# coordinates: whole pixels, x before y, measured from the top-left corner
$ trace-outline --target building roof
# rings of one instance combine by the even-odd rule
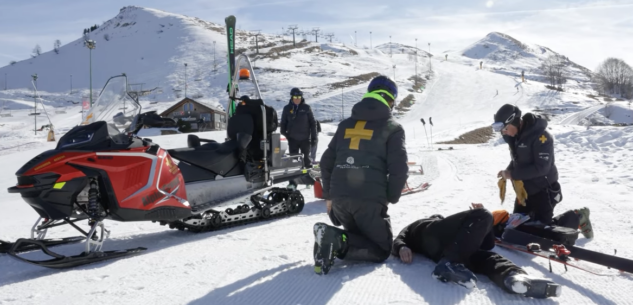
[[[226,114],[225,111],[222,110],[214,106],[204,103],[196,101],[190,98],[184,98],[161,113],[158,115],[162,116],[166,116],[170,113],[174,111],[184,104],[188,102],[190,102],[196,105],[197,107],[195,108],[200,108],[217,113],[221,113]]]

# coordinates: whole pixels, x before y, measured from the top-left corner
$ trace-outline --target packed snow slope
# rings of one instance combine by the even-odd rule
[[[0,304],[84,304],[89,301],[110,304],[148,302],[155,304],[493,304],[629,304],[632,276],[604,269],[611,276],[599,277],[574,269],[565,272],[561,265],[553,264],[554,272],[549,274],[546,260],[501,249],[496,249],[532,274],[547,277],[565,286],[561,298],[546,301],[530,300],[504,292],[480,275],[478,288],[470,291],[458,286],[441,283],[430,276],[434,263],[416,254],[413,265],[404,265],[392,256],[383,264],[360,263],[346,264],[338,262],[327,276],[316,276],[312,270],[312,223],[328,221],[323,200],[314,199],[311,190],[301,190],[307,200],[304,211],[298,216],[202,234],[175,231],[150,223],[120,223],[108,221],[107,225],[112,231],[111,238],[105,245],[105,250],[146,246],[150,250],[139,256],[95,264],[64,271],[49,270],[21,263],[4,255],[0,257]],[[590,241],[581,238],[577,243],[586,248],[611,253],[616,249],[619,256],[633,258],[633,246],[621,241],[630,239],[633,213],[628,203],[633,184],[631,173],[632,127],[622,129],[614,127],[592,128],[554,126],[552,131],[557,137],[557,158],[565,199],[557,208],[557,212],[584,206],[590,207],[596,238]],[[447,215],[467,209],[470,202],[481,202],[491,209],[511,208],[498,203],[495,173],[508,163],[507,147],[497,139],[488,144],[473,146],[457,146],[451,151],[428,151],[420,149],[422,140],[410,141],[408,148],[410,158],[424,164],[427,175],[410,180],[418,183],[429,180],[433,185],[428,191],[404,197],[389,209],[394,233],[416,219],[438,213]],[[19,197],[2,191],[0,205],[3,211],[0,227],[0,238],[11,240],[27,235],[36,215]],[[4,175],[0,177],[1,185],[14,185],[13,172],[41,150],[32,150],[3,156]],[[157,137],[153,140],[166,147],[184,146],[186,135]],[[75,235],[71,230],[64,228],[49,232],[51,237]],[[55,249],[66,254],[82,251],[80,244]],[[200,135],[215,138],[223,134],[212,133]],[[330,139],[322,134],[320,142],[325,143]],[[66,291],[73,291],[71,298]]]

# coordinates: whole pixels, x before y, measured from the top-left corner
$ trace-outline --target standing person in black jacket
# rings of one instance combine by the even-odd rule
[[[316,223],[313,228],[316,240],[314,246],[315,272],[319,274],[327,274],[336,259],[381,262],[389,257],[393,238],[387,204],[398,202],[408,176],[407,154],[405,146],[405,133],[401,125],[394,120],[391,113],[398,92],[396,84],[389,78],[381,75],[374,78],[368,86],[368,92],[361,101],[353,106],[351,117],[341,122],[335,134],[321,158],[320,162],[323,186],[323,197],[326,201],[328,212],[334,223],[343,224],[344,230],[321,223]]]
[[[290,154],[298,154],[300,149],[303,156],[304,166],[307,168],[312,167],[310,157],[311,146],[316,146],[318,142],[316,123],[311,107],[306,103],[301,90],[293,87],[290,93],[291,97],[289,104],[283,108],[280,126],[280,133],[285,136],[288,142]]]
[[[414,252],[423,255],[437,263],[432,275],[439,280],[445,282],[453,282],[468,288],[476,287],[477,278],[472,272],[486,275],[498,286],[510,293],[519,294],[536,298],[544,298],[561,295],[561,286],[549,280],[529,276],[527,272],[499,254],[491,251],[495,245],[493,230],[493,215],[480,204],[473,204],[474,209],[454,214],[445,218],[440,215],[434,215],[428,218],[418,220],[405,227],[394,240],[392,254],[408,264],[412,262]]]

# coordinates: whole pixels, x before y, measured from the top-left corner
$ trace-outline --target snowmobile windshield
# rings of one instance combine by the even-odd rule
[[[111,77],[102,90],[98,98],[90,109],[84,121],[84,125],[100,121],[105,121],[108,125],[108,130],[111,136],[117,135],[121,132],[125,131],[128,127],[133,126],[141,110],[141,106],[128,94],[127,87],[127,77],[124,75]]]

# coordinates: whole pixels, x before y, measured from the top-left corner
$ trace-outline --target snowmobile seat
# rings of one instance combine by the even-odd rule
[[[217,141],[210,139],[202,139],[195,135],[191,134],[189,134],[187,140],[188,146],[189,148],[193,148],[197,147],[201,145],[201,142],[210,143],[217,143]]]
[[[231,140],[223,143],[211,142],[196,147],[192,147],[168,150],[169,154],[174,158],[206,169],[218,175],[225,176],[234,169],[239,162],[238,151],[238,140]]]
[[[232,173],[243,172],[243,162],[247,147],[250,147],[253,131],[253,120],[251,116],[247,114],[236,114],[229,120],[229,124],[227,132],[230,139],[222,143],[211,140],[201,139],[194,135],[188,135],[188,148],[184,148],[168,150],[171,156],[177,159],[203,168],[222,176]],[[238,170],[233,170],[238,166]],[[201,142],[207,142],[202,145]]]

